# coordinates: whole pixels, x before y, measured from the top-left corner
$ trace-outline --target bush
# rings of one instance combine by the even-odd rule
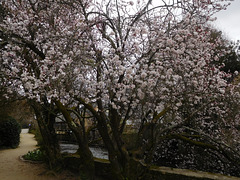
[[[39,149],[35,149],[37,150],[29,151],[27,154],[23,155],[23,157],[25,160],[38,161],[46,161],[46,156],[44,152]]]
[[[8,147],[15,148],[19,145],[20,141],[21,126],[20,125],[14,118],[7,116],[2,116],[4,115],[0,116],[0,147]]]

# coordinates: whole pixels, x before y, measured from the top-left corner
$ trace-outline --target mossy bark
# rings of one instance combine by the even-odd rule
[[[95,110],[92,105],[85,102],[83,98],[78,98],[79,102],[83,104],[85,108],[89,110],[96,119],[97,123],[97,128],[101,136],[105,146],[107,148],[109,156],[109,160],[111,164],[111,173],[112,177],[111,179],[121,180],[132,179],[138,179],[139,174],[135,172],[131,162],[135,162],[130,156],[128,151],[125,146],[123,139],[122,141],[122,136],[121,125],[120,123],[121,119],[117,112],[113,109],[110,109],[109,116],[108,118],[106,115],[103,109],[102,103],[99,99],[97,102],[98,106],[98,111]],[[110,120],[110,128],[108,125],[108,120]]]

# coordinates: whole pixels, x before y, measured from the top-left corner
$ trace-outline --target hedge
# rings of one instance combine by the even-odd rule
[[[14,148],[18,147],[19,143],[20,143],[20,139],[21,127],[19,123],[13,118],[9,116],[0,115],[0,147],[7,147]]]

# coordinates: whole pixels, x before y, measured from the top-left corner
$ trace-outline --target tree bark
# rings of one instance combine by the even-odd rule
[[[42,107],[44,106],[39,104],[39,103],[32,101],[30,101],[30,103],[34,110],[38,124],[40,132],[42,136],[44,145],[44,149],[46,152],[47,157],[50,168],[51,169],[57,168],[62,166],[62,157],[60,152],[60,148],[55,131],[54,127],[55,117],[49,110],[49,109]]]
[[[79,168],[79,169],[88,179],[93,180],[94,180],[95,170],[95,168],[93,156],[88,145],[88,141],[87,136],[82,133],[84,133],[79,126],[76,125],[73,120],[70,114],[64,105],[59,101],[55,101],[55,103],[60,112],[62,113],[69,127],[73,132],[77,140],[79,147],[78,151],[77,151],[80,156],[80,160],[82,165]]]

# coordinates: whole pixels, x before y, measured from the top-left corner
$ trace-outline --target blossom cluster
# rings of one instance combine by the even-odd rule
[[[29,0],[16,1],[8,0],[3,0],[2,5],[6,7],[8,14],[0,24],[0,29],[8,38],[8,44],[1,53],[2,70],[12,83],[12,88],[19,92],[24,91],[24,96],[41,101],[41,97],[46,96],[48,100],[59,99],[65,104],[78,103],[78,97],[84,98],[87,103],[95,104],[99,100],[103,103],[105,113],[110,109],[115,109],[121,116],[138,121],[151,109],[152,114],[159,113],[165,108],[169,108],[168,118],[163,119],[165,124],[169,122],[174,123],[182,122],[197,109],[202,109],[193,117],[194,124],[200,122],[211,129],[207,119],[215,114],[226,124],[226,117],[233,111],[224,101],[233,97],[236,101],[240,96],[234,91],[236,87],[227,83],[226,78],[228,74],[220,71],[220,67],[213,65],[212,61],[217,61],[224,53],[216,53],[216,48],[220,47],[223,42],[217,38],[212,40],[208,22],[212,20],[210,15],[226,7],[227,4],[217,0],[196,0],[171,2],[149,10],[144,9],[146,3],[142,1],[134,2],[121,1],[117,4],[111,1],[65,1],[59,2],[40,0],[35,1]],[[240,115],[236,114],[235,118]]]

